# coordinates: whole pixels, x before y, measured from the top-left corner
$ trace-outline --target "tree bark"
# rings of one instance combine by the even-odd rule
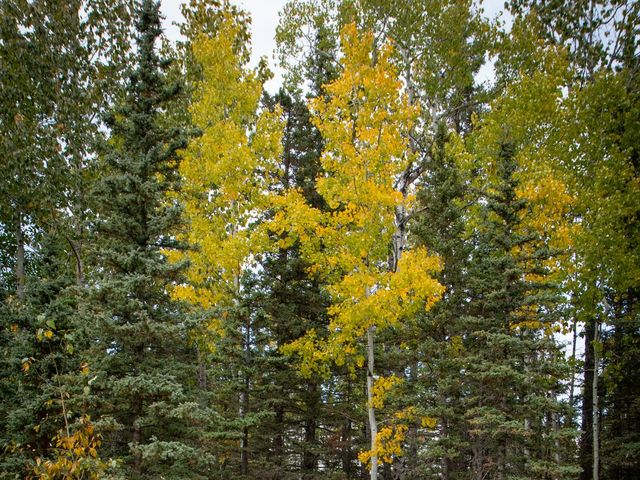
[[[272,443],[273,447],[273,463],[275,467],[273,476],[274,480],[282,478],[283,473],[285,466],[285,412],[282,404],[277,404],[275,408],[275,422],[277,430]]]
[[[371,440],[370,445],[371,451],[375,452],[377,431],[377,424],[373,402],[374,370],[374,342],[375,326],[370,326],[367,330],[367,406],[370,435]],[[374,453],[370,459],[370,480],[377,480],[378,476],[378,462],[377,455]]]
[[[248,373],[250,357],[251,333],[251,322],[250,315],[246,315],[245,332],[245,337],[243,346],[245,361],[245,365],[242,391],[240,395],[240,408],[239,414],[241,419],[245,418],[249,410],[249,402],[250,380]],[[242,430],[242,435],[240,444],[241,456],[241,475],[245,476],[248,475],[249,465],[248,453],[249,433],[248,427],[244,426]]]
[[[76,282],[77,286],[83,286],[85,281],[84,268],[81,255],[82,247],[81,242],[67,238],[67,240],[71,248],[72,252],[74,256],[76,267]]]
[[[585,348],[583,374],[584,378],[582,401],[581,426],[582,432],[580,446],[580,464],[582,469],[580,480],[592,480],[593,446],[593,396],[594,362],[593,351],[595,332],[596,320],[594,319],[586,323],[585,328]]]
[[[571,375],[569,397],[569,405],[573,409],[575,400],[574,396],[576,371],[575,365],[576,355],[577,331],[577,319],[574,315],[573,321],[572,336],[572,343],[571,366]]]
[[[307,387],[308,398],[306,416],[304,430],[305,444],[303,454],[303,472],[308,473],[315,472],[317,465],[317,456],[313,449],[316,443],[317,418],[321,401],[320,394],[317,383],[313,382],[308,382]]]
[[[599,332],[600,326],[597,320],[594,330],[593,355],[593,363],[594,367],[593,371],[592,392],[592,437],[593,459],[592,474],[593,480],[599,480],[599,407],[598,384],[599,350]]]
[[[24,301],[25,297],[25,285],[26,281],[25,264],[25,256],[24,235],[22,227],[22,214],[18,211],[16,218],[17,218],[16,225],[16,263],[15,267],[16,279],[16,296],[19,301]]]
[[[484,463],[484,457],[482,441],[479,437],[474,442],[472,449],[473,457],[472,461],[473,471],[473,480],[485,480]]]
[[[341,436],[342,452],[341,450],[342,470],[347,478],[351,478],[352,472],[352,461],[351,438],[352,423],[350,418],[346,415],[342,429]],[[351,401],[351,380],[347,377],[346,405]]]

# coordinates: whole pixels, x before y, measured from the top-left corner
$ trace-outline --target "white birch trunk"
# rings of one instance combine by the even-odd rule
[[[377,424],[373,402],[374,370],[374,344],[375,326],[370,326],[367,330],[367,406],[371,440],[371,451],[375,452],[376,446],[377,428]],[[378,459],[374,452],[370,459],[370,480],[377,480],[378,476]]]

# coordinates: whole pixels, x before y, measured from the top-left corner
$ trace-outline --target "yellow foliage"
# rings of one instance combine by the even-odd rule
[[[382,408],[384,405],[384,401],[389,392],[398,384],[402,383],[403,379],[395,375],[392,375],[388,377],[380,377],[375,379],[372,390],[372,398],[371,403],[374,408]]]
[[[43,460],[38,456],[34,470],[37,479],[44,480],[67,480],[78,479],[96,480],[103,477],[103,473],[106,469],[106,464],[99,458],[97,450],[101,444],[101,436],[95,432],[89,417],[85,415],[79,419],[80,427],[73,433],[69,434],[62,429],[53,440],[55,444],[53,460]]]
[[[378,460],[385,463],[392,463],[394,457],[398,457],[403,455],[402,445],[405,439],[408,428],[407,424],[396,424],[398,425],[386,426],[380,429],[376,436],[375,445],[374,449],[365,451],[359,453],[358,458],[362,463],[368,463],[373,455],[377,456]]]
[[[322,342],[294,342],[287,351],[297,351],[308,362],[310,349],[315,348],[321,351],[315,358],[328,358],[341,365],[352,355],[346,352],[373,326],[383,328],[395,325],[403,318],[424,307],[429,308],[442,294],[443,288],[431,276],[441,268],[440,260],[427,254],[425,249],[407,249],[393,272],[389,268],[389,248],[398,228],[396,215],[399,208],[409,212],[415,200],[414,195],[403,195],[396,184],[399,177],[415,158],[406,141],[419,113],[417,107],[410,105],[403,93],[396,69],[391,61],[392,46],[384,44],[374,61],[372,50],[373,37],[371,33],[358,34],[354,24],[344,27],[341,36],[344,56],[342,76],[325,86],[326,95],[309,101],[313,122],[323,136],[325,147],[321,157],[323,174],[317,178],[316,187],[332,210],[328,212],[322,212],[306,204],[300,192],[291,191],[281,198],[271,227],[276,234],[284,235],[280,246],[287,246],[298,239],[304,257],[310,266],[309,273],[321,277],[328,285],[333,301],[329,311],[331,318],[329,338]],[[309,367],[303,367],[303,372],[309,372]]]
[[[435,429],[437,425],[437,419],[432,417],[427,416],[423,416],[420,420],[421,420],[421,425],[422,427],[431,429]]]
[[[243,272],[253,264],[270,246],[267,227],[258,222],[264,213],[274,202],[272,184],[280,173],[279,158],[281,150],[283,126],[280,110],[258,111],[263,88],[262,81],[256,72],[245,67],[245,59],[233,51],[239,34],[239,28],[230,16],[222,22],[215,36],[199,36],[192,46],[193,57],[202,69],[202,79],[197,85],[190,111],[194,124],[201,129],[202,135],[190,143],[184,152],[180,170],[183,181],[183,199],[189,229],[181,237],[194,248],[187,252],[167,251],[169,261],[178,262],[188,259],[187,282],[174,288],[171,294],[176,298],[207,308],[225,309],[233,305],[239,293],[239,280]],[[210,323],[212,332],[219,334],[221,320],[213,319]]]

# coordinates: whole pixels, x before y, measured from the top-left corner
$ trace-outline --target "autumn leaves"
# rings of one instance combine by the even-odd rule
[[[321,279],[332,298],[328,332],[311,331],[283,348],[284,352],[299,358],[302,375],[325,371],[327,363],[348,364],[352,372],[365,364],[364,337],[396,324],[421,308],[430,308],[444,289],[432,276],[441,268],[439,259],[429,255],[425,248],[411,248],[398,224],[412,210],[415,200],[411,188],[398,189],[398,180],[414,159],[407,140],[419,110],[409,103],[390,59],[391,43],[376,48],[371,34],[360,34],[353,23],[342,30],[343,70],[338,79],[324,86],[327,95],[310,100],[313,122],[326,143],[321,159],[322,172],[316,180],[316,188],[329,208],[321,209],[310,206],[299,189],[278,189],[283,124],[280,110],[258,109],[262,85],[258,77],[234,51],[236,29],[228,18],[214,38],[199,38],[192,51],[203,69],[191,115],[203,134],[187,148],[181,168],[189,227],[185,240],[199,247],[190,253],[172,254],[174,261],[189,257],[188,283],[175,288],[174,296],[206,307],[217,306],[220,312],[238,300],[242,272],[257,267],[257,259],[266,252],[298,244],[311,276]],[[370,401],[370,409],[380,405],[379,399]],[[224,313],[212,323],[224,322]]]

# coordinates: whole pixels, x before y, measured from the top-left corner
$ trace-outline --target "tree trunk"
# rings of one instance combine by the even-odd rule
[[[575,396],[574,389],[575,391],[575,386],[576,368],[575,364],[576,356],[577,330],[577,319],[574,315],[573,321],[572,336],[572,342],[571,365],[571,375],[569,397],[569,404],[572,409],[574,408]]]
[[[554,455],[554,460],[556,465],[560,466],[562,460],[561,453],[561,448],[560,441],[558,435],[560,429],[559,424],[558,418],[559,414],[558,412],[550,412],[550,419],[555,438],[554,443],[555,450]],[[551,396],[554,403],[557,401],[557,395],[555,391],[551,391]]]
[[[580,446],[580,464],[582,469],[580,480],[592,480],[593,468],[592,470],[593,461],[592,457],[593,451],[593,396],[594,364],[593,350],[595,333],[596,320],[594,319],[586,323],[585,328],[585,348],[583,373],[584,377],[581,419],[581,426],[582,432]]]
[[[314,382],[308,382],[307,387],[307,407],[304,431],[305,444],[303,454],[303,472],[308,473],[315,472],[317,465],[317,456],[314,450],[316,442],[317,419],[319,415],[319,409],[321,401],[318,385]]]
[[[205,362],[205,359],[196,341],[195,349],[196,353],[197,365],[197,380],[199,392],[198,399],[199,404],[202,408],[206,408],[208,402],[207,395],[208,384],[207,379],[207,366]]]
[[[442,480],[449,480],[450,476],[451,466],[451,460],[449,456],[448,452],[445,451],[442,457]],[[448,418],[444,417],[442,420],[442,437],[446,439],[449,434],[449,425]],[[441,404],[445,405],[444,403],[441,399]]]
[[[284,423],[285,415],[283,404],[277,404],[275,408],[275,423],[277,430],[272,443],[273,447],[273,462],[275,466],[273,477],[274,479],[278,479],[282,478],[285,466],[285,421]]]
[[[76,267],[76,282],[77,286],[83,286],[85,281],[84,268],[81,255],[82,247],[81,242],[67,238],[69,244],[71,248],[72,252],[74,256]]]
[[[472,476],[473,480],[485,480],[484,463],[484,456],[483,451],[482,442],[480,438],[475,440],[472,448],[473,458],[472,462],[473,468],[473,472]]]
[[[371,440],[370,445],[371,451],[375,452],[376,446],[377,424],[373,402],[374,372],[374,341],[375,327],[372,326],[367,329],[367,362],[368,366],[367,373],[367,406],[370,436]],[[378,461],[377,456],[374,452],[370,459],[370,480],[377,480],[378,476]]]
[[[598,383],[598,378],[599,374],[598,370],[599,364],[599,332],[600,326],[597,321],[594,330],[593,355],[593,363],[594,367],[593,371],[592,392],[592,428],[593,468],[593,473],[592,474],[593,480],[599,480],[599,406]]]
[[[351,420],[347,414],[344,421],[341,434],[341,440],[342,448],[341,452],[342,470],[346,477],[347,478],[351,478],[352,472],[352,461],[351,438],[351,433],[352,427]],[[348,405],[351,400],[351,379],[347,376],[346,404]]]
[[[250,359],[251,331],[251,322],[250,315],[246,314],[245,332],[244,345],[243,345],[245,365],[244,372],[243,385],[240,397],[240,418],[244,419],[248,413],[249,409],[249,402],[250,380],[248,372]],[[241,456],[241,475],[245,476],[248,475],[249,465],[248,455],[249,429],[245,425],[242,430],[242,435],[240,444]]]
[[[241,475],[244,476],[248,475],[248,427],[244,426],[242,429],[242,433],[240,445],[241,455]],[[242,392],[240,402],[241,402],[240,411],[240,417],[243,418],[246,416],[247,410],[248,396],[247,392]]]
[[[531,456],[529,448],[527,447],[525,442],[524,450],[523,450],[525,458],[527,462],[529,461]],[[524,421],[524,428],[527,433],[530,431],[531,427],[529,418],[525,418]]]
[[[25,285],[26,281],[25,264],[25,257],[24,236],[22,226],[22,214],[18,211],[17,215],[16,230],[16,263],[15,267],[16,277],[16,295],[18,300],[24,301],[25,297]]]

